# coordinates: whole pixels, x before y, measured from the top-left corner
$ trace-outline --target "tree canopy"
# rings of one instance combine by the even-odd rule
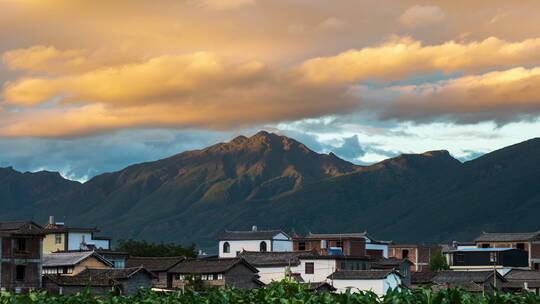
[[[146,241],[139,241],[130,239],[128,240],[119,240],[118,245],[116,249],[119,251],[126,252],[132,256],[156,257],[179,256],[184,256],[193,258],[197,256],[195,249],[195,244],[191,244],[191,245],[187,247],[183,247],[182,245],[174,243],[161,243],[157,244],[153,243],[149,243]]]
[[[445,258],[442,254],[440,247],[433,252],[428,267],[430,271],[438,271],[450,269]]]

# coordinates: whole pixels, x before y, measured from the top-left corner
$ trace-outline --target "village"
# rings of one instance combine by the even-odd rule
[[[110,238],[96,236],[100,229],[69,226],[55,221],[53,216],[42,226],[32,221],[0,222],[0,290],[21,293],[43,289],[53,294],[71,295],[89,288],[92,294],[99,295],[115,291],[127,295],[135,294],[141,288],[163,291],[181,291],[196,285],[200,288],[223,288],[254,289],[285,279],[304,285],[309,291],[322,292],[371,291],[382,297],[390,289],[429,287],[434,290],[457,287],[473,293],[483,294],[495,291],[540,293],[540,232],[524,233],[481,233],[473,241],[448,244],[398,244],[391,241],[376,240],[366,232],[325,234],[309,233],[303,236],[278,230],[260,230],[255,226],[246,231],[224,231],[216,240],[218,255],[201,255],[195,259],[182,256],[165,257],[133,256],[113,249]],[[433,258],[442,257],[444,267],[433,269]]]

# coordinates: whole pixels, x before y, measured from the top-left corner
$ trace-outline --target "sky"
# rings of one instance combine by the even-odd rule
[[[334,154],[358,164],[370,164],[395,155],[445,149],[463,162],[484,154],[540,135],[540,2],[536,0],[511,1],[501,0],[452,1],[386,0],[126,0],[104,1],[78,0],[0,0],[0,167],[12,166],[19,171],[57,170],[66,178],[85,181],[100,173],[115,171],[134,163],[156,160],[187,150],[202,148],[241,135],[251,135],[262,129],[293,137],[317,152]]]

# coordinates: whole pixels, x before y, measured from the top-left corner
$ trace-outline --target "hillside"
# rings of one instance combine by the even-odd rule
[[[535,214],[540,213],[540,138],[534,139],[490,153],[472,161],[460,163],[446,151],[432,151],[421,154],[404,154],[370,166],[356,166],[333,155],[317,154],[293,139],[266,132],[261,132],[249,138],[241,136],[227,143],[222,143],[200,150],[184,152],[162,160],[134,165],[117,172],[100,175],[83,184],[68,182],[53,174],[47,175],[48,191],[32,196],[12,193],[34,193],[32,185],[13,179],[8,189],[0,174],[0,198],[10,197],[7,204],[2,198],[2,207],[7,207],[8,213],[0,215],[0,219],[30,216],[43,223],[50,214],[76,225],[97,225],[114,238],[143,238],[154,241],[196,242],[204,247],[213,245],[215,236],[224,229],[247,229],[255,224],[263,228],[281,228],[298,232],[368,231],[378,238],[403,242],[466,240],[483,231],[530,231],[540,229]],[[18,196],[24,202],[13,208]],[[11,173],[31,176],[38,173]]]

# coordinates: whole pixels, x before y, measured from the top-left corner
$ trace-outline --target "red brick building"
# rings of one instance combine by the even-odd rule
[[[407,244],[393,244],[389,246],[389,256],[398,259],[407,259],[414,264],[411,267],[411,271],[427,271],[430,259],[434,252],[441,247],[437,245],[429,245]]]
[[[27,222],[0,222],[0,288],[3,290],[12,290],[16,292],[26,292],[29,290],[41,288],[42,250],[42,243],[44,236],[42,228],[38,225],[29,221]]]
[[[352,256],[366,256],[366,241],[364,233],[329,234],[314,234],[310,233],[304,237],[293,237],[293,251],[315,251],[322,255],[329,255],[329,248],[341,248],[343,255]]]
[[[540,270],[540,232],[532,232],[528,233],[483,233],[475,239],[475,243],[478,248],[513,248],[527,251],[529,256],[529,267],[536,270]]]

